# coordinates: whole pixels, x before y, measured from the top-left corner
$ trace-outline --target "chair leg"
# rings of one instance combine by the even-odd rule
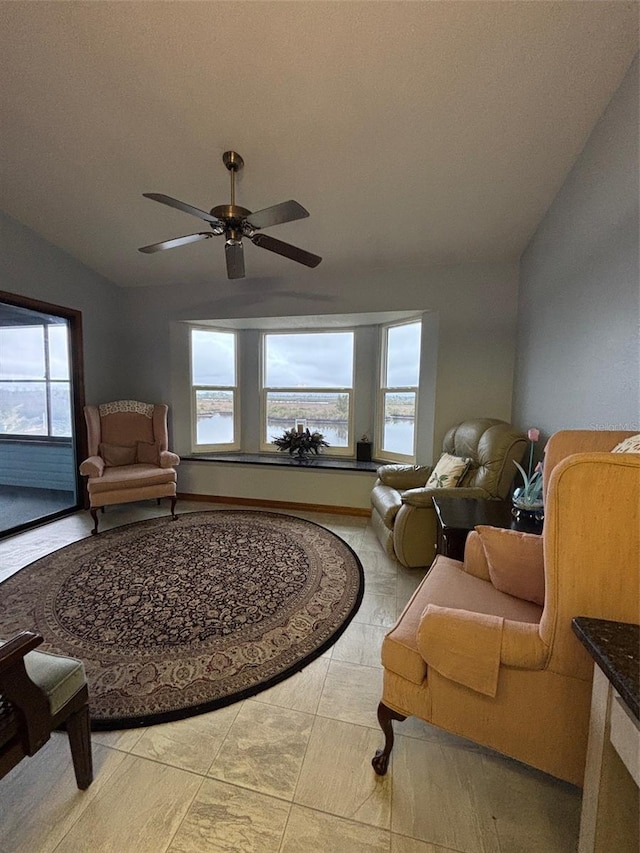
[[[387,772],[390,755],[394,742],[394,735],[392,721],[396,720],[400,722],[404,721],[407,717],[389,708],[381,702],[378,705],[377,715],[380,726],[385,737],[385,744],[383,749],[377,750],[371,763],[376,774],[382,776]]]
[[[98,534],[98,517],[96,508],[91,508],[90,511],[91,516],[94,522],[94,527],[91,531],[92,535]]]
[[[171,514],[173,519],[177,518],[176,514],[175,513],[175,507],[177,502],[177,498],[174,496],[170,497],[171,503]]]
[[[86,703],[82,708],[70,715],[66,722],[66,729],[68,734],[77,785],[79,789],[84,790],[89,787],[93,779],[92,751],[91,747],[89,707]]]

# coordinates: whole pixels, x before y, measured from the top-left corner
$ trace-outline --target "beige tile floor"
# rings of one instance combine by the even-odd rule
[[[378,651],[383,636],[423,575],[420,570],[406,570],[385,557],[365,518],[310,513],[305,516],[329,528],[349,542],[363,562],[366,582],[364,601],[353,622],[336,644],[299,674],[269,690],[229,707],[182,721],[142,729],[92,734],[96,780],[85,793],[76,788],[65,734],[56,734],[35,757],[25,760],[0,782],[0,853],[204,853],[250,851],[265,853],[555,853],[576,850],[579,823],[580,791],[412,718],[399,725],[389,774],[381,779],[374,774],[369,761],[382,740],[375,716],[382,682]],[[48,552],[90,534],[90,519],[84,514],[77,514],[0,542],[0,580]],[[110,509],[100,521],[103,529],[165,513],[152,503]],[[209,504],[181,502],[182,512],[220,509]]]

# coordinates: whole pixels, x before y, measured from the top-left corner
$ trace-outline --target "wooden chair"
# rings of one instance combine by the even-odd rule
[[[77,786],[84,791],[91,784],[93,777],[88,701],[88,689],[82,662],[72,658],[32,651],[43,641],[43,637],[25,630],[0,646],[0,779],[25,757],[34,755],[49,739],[52,731],[64,725],[68,733]]]

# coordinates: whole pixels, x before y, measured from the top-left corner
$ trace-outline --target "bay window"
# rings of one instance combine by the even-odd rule
[[[338,332],[318,331],[262,333],[261,450],[274,450],[273,439],[299,424],[313,432],[318,431],[330,445],[326,453],[333,455],[352,455],[354,451],[353,418],[354,332],[342,330]]]
[[[198,328],[191,328],[191,347],[190,357],[191,369],[192,415],[192,449],[202,451],[233,450],[240,448],[239,427],[237,349],[236,332]]]
[[[382,458],[399,461],[411,461],[415,460],[416,426],[420,365],[421,321],[382,326],[380,385],[378,399],[377,451]]]

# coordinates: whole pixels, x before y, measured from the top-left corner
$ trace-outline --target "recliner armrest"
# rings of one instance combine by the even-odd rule
[[[390,464],[379,467],[377,473],[379,480],[385,485],[390,486],[398,490],[411,489],[425,485],[433,469],[432,466]]]
[[[441,496],[467,498],[467,497],[489,499],[490,495],[484,490],[480,488],[470,487],[436,488],[422,488],[411,488],[402,493],[402,502],[416,507],[433,508],[432,498],[435,496]]]
[[[98,456],[92,456],[82,462],[80,466],[80,474],[84,476],[93,477],[101,477],[103,473],[105,465],[104,460]]]

